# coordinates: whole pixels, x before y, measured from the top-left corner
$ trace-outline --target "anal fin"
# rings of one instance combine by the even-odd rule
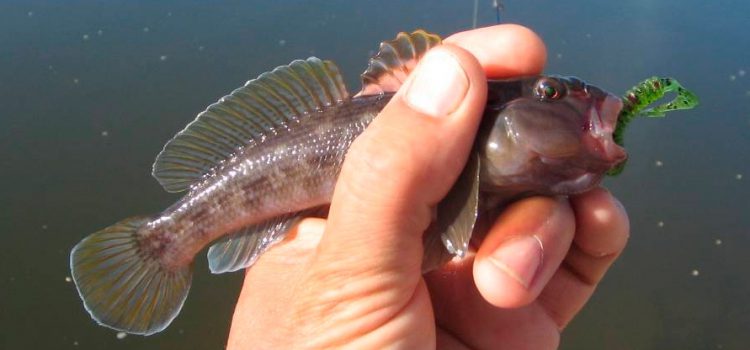
[[[220,239],[209,248],[207,255],[210,271],[215,274],[237,271],[249,267],[268,249],[276,243],[283,240],[289,230],[300,220],[309,214],[308,210],[280,216],[255,225],[245,227]]]

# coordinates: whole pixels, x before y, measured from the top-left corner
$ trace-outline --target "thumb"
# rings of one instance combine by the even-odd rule
[[[422,235],[431,220],[431,210],[446,194],[460,173],[467,159],[486,100],[486,79],[482,67],[472,55],[460,47],[446,44],[429,51],[399,91],[363,134],[356,139],[347,155],[333,195],[328,222],[312,266],[313,270],[322,269],[327,277],[327,288],[337,288],[336,283],[349,285],[354,279],[365,276],[378,277],[378,281],[389,281],[395,285],[413,289],[421,277]]]

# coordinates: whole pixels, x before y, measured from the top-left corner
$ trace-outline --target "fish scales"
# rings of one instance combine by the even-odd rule
[[[365,128],[390,99],[389,95],[359,97],[329,108],[314,118],[300,118],[278,131],[278,135],[252,147],[244,149],[196,186],[184,197],[159,215],[139,232],[143,246],[160,248],[159,255],[164,265],[178,267],[193,259],[194,255],[210,242],[225,234],[282,214],[295,212],[329,203],[346,151],[354,140]],[[168,242],[168,246],[163,247],[164,242]]]

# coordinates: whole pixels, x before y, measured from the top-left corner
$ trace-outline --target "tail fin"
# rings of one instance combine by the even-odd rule
[[[148,222],[150,218],[136,217],[126,219],[89,236],[76,245],[71,252],[70,262],[73,279],[86,309],[99,324],[118,330],[134,334],[147,335],[154,334],[166,328],[179,312],[189,291],[192,274],[190,265],[177,270],[164,268],[156,258],[148,255],[140,248],[137,233],[140,226]]]

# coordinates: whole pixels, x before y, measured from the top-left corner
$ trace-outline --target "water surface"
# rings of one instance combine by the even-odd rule
[[[166,141],[209,104],[265,70],[312,55],[338,62],[352,90],[378,42],[393,37],[398,31],[422,28],[444,35],[469,28],[472,22],[472,3],[465,1],[360,2],[340,1],[235,1],[231,2],[147,1],[5,1],[0,4],[0,263],[0,349],[52,348],[57,349],[222,349],[242,274],[209,275],[203,258],[197,259],[193,288],[181,314],[165,332],[149,337],[128,336],[119,340],[115,332],[96,325],[85,312],[69,277],[68,254],[71,247],[86,235],[131,215],[157,212],[178,198],[164,192],[150,175],[151,162]],[[749,2],[743,1],[587,1],[565,2],[507,0],[503,20],[530,26],[546,40],[550,54],[547,72],[576,75],[618,94],[650,75],[672,75],[701,96],[702,107],[661,120],[634,122],[626,139],[631,158],[625,174],[607,183],[628,208],[633,225],[630,245],[586,308],[564,334],[562,349],[745,349],[750,338],[746,330],[750,322],[750,253],[750,74]],[[489,1],[480,1],[479,24],[490,24],[495,20]]]

